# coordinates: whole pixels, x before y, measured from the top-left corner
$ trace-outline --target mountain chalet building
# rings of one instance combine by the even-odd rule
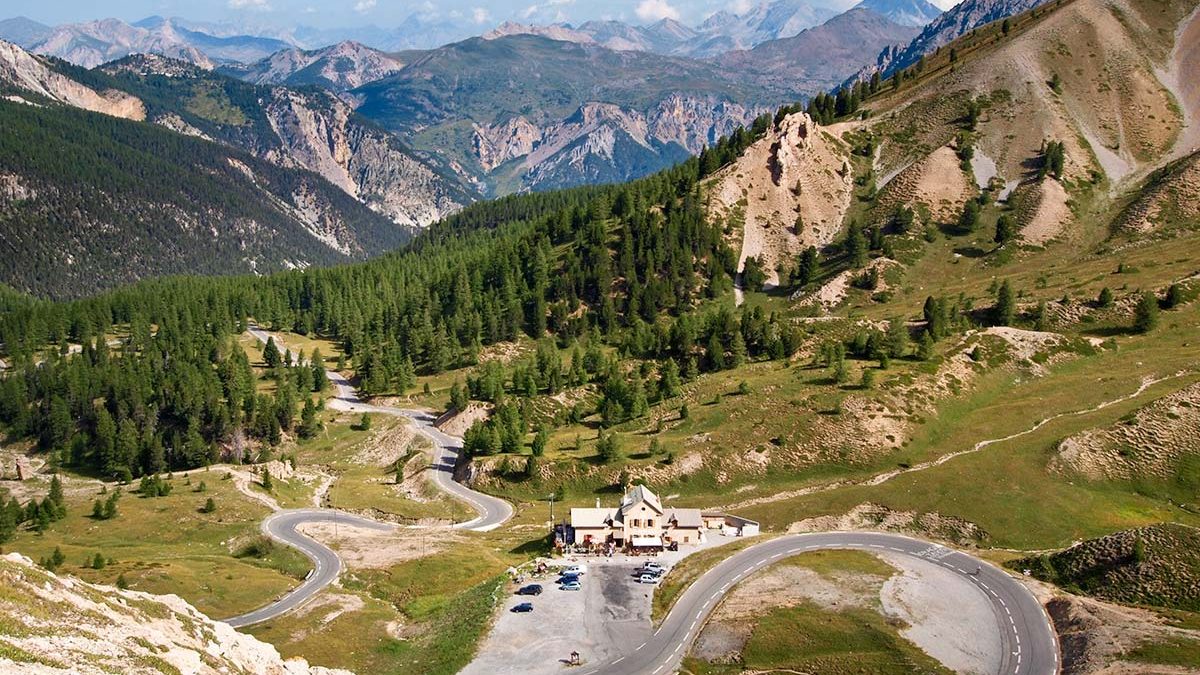
[[[735,536],[758,534],[758,523],[719,513],[711,513],[692,508],[664,508],[657,495],[644,486],[638,485],[624,495],[619,506],[590,508],[572,508],[570,513],[571,543],[582,546],[599,547],[611,546],[618,549],[635,550],[656,550],[675,545],[695,545],[705,541],[705,530],[718,529]]]

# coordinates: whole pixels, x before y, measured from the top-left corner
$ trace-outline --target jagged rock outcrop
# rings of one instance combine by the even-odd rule
[[[522,115],[495,125],[475,125],[472,144],[476,159],[484,170],[491,172],[510,160],[521,159],[518,169],[525,185],[535,189],[572,184],[582,177],[597,180],[618,180],[640,174],[632,166],[664,166],[699,151],[740,126],[749,124],[763,110],[716,98],[672,93],[659,101],[646,113],[609,103],[587,102],[568,117],[539,126]],[[581,172],[573,179],[572,172]]]
[[[97,91],[50,69],[41,59],[8,42],[0,41],[0,82],[66,104],[92,111],[133,120],[144,120],[146,116],[145,106],[138,98],[117,90]]]
[[[260,675],[349,675],[348,671],[312,666],[302,659],[283,659],[275,647],[209,618],[176,595],[161,596],[91,584],[37,568],[29,558],[15,553],[0,557],[0,579],[6,592],[0,600],[0,618],[6,628],[0,640],[0,671],[14,675],[61,673],[84,675],[118,672],[132,674],[174,672],[209,674],[237,672]]]
[[[518,116],[498,124],[490,126],[474,124],[473,148],[480,165],[487,171],[491,171],[508,160],[530,154],[542,138],[542,131],[523,116]]]
[[[834,240],[851,205],[854,178],[845,168],[849,159],[846,147],[803,112],[786,116],[781,123],[748,148],[739,159],[715,175],[708,192],[710,216],[732,224],[731,245],[740,252],[739,270],[749,257],[760,258],[767,273],[767,284],[778,282],[777,264],[791,260],[808,246],[823,247]]]
[[[430,166],[416,159],[392,136],[356,120],[349,105],[332,96],[317,96],[283,88],[272,88],[272,98],[265,106],[266,116],[282,145],[262,153],[265,158],[280,165],[309,169],[316,172],[374,210],[403,225],[423,227],[461,208],[468,200],[448,187],[449,181]]]

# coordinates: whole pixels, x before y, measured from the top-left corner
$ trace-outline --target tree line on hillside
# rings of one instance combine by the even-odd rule
[[[282,359],[269,367],[274,393],[259,394],[249,361],[236,339],[252,316],[267,327],[336,338],[367,395],[394,392],[410,385],[415,373],[434,373],[475,363],[483,346],[528,336],[564,347],[579,341],[623,345],[641,356],[674,358],[677,368],[715,369],[746,354],[778,353],[782,332],[774,326],[770,339],[745,334],[728,316],[692,325],[690,315],[700,303],[729,292],[737,260],[717,225],[707,222],[697,184],[767,131],[771,121],[766,115],[750,130],[740,131],[679,166],[631,183],[525,196],[476,205],[435,226],[411,248],[361,265],[290,272],[259,278],[168,278],[148,281],[69,304],[37,301],[1,293],[0,337],[10,369],[0,380],[0,421],[14,436],[32,438],[58,462],[124,479],[204,465],[252,440],[270,444],[296,425],[297,408],[315,383],[314,368]],[[677,336],[672,346],[662,335]]]

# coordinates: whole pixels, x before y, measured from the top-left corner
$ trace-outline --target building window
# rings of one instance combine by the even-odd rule
[[[647,519],[646,524],[647,527],[653,527],[654,523],[653,519]]]
[[[632,526],[636,528],[640,526],[640,519],[633,519],[632,522]]]
[[[686,535],[685,535],[683,539],[684,544],[685,543],[689,543],[690,539],[690,537]]]

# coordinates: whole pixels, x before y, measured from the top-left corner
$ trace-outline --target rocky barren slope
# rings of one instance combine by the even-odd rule
[[[160,596],[89,584],[70,577],[47,572],[17,553],[0,557],[0,671],[14,675],[70,673],[85,675],[119,672],[142,675],[168,672],[197,674],[240,673],[259,675],[348,675],[345,671],[310,666],[302,659],[284,660],[274,647],[209,618],[175,595]]]

